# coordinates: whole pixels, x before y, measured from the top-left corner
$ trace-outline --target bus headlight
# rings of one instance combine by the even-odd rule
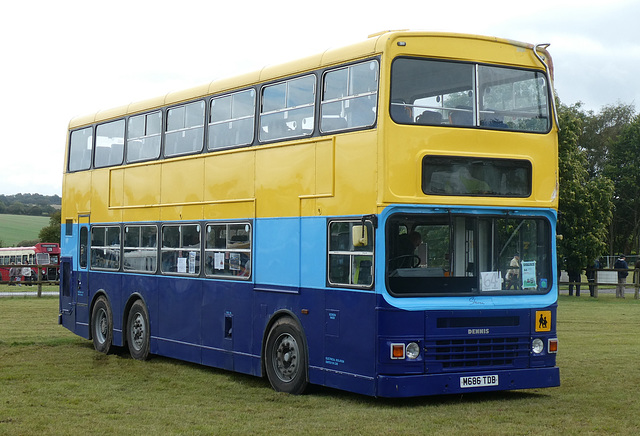
[[[543,351],[544,347],[544,343],[543,342],[540,338],[537,338],[532,341],[532,352],[535,354],[539,354]]]
[[[407,358],[411,359],[415,359],[419,356],[420,350],[420,348],[418,344],[414,342],[412,342],[406,345],[406,354]]]

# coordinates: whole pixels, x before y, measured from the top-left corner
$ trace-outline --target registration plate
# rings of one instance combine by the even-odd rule
[[[460,377],[460,388],[471,388],[491,386],[498,386],[498,375],[483,375],[481,376],[474,376]]]

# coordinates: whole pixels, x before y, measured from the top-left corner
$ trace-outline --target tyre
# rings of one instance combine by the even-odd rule
[[[99,352],[107,354],[111,349],[113,337],[113,320],[111,308],[107,300],[103,295],[97,299],[92,311],[91,322],[91,331],[94,348]]]
[[[300,394],[304,392],[308,383],[307,377],[308,369],[305,338],[300,326],[292,319],[287,317],[276,321],[269,332],[265,348],[264,360],[267,376],[273,388],[277,391],[292,394]]]
[[[127,320],[127,332],[126,330],[128,348],[131,355],[134,359],[141,360],[146,360],[149,355],[150,329],[148,312],[146,306],[141,300],[137,300],[131,307]]]

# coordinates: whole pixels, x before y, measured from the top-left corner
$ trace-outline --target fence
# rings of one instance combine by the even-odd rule
[[[591,287],[593,287],[592,297],[597,298],[598,296],[598,288],[601,286],[611,287],[615,288],[618,284],[618,271],[627,271],[629,274],[625,285],[625,289],[629,287],[634,287],[634,299],[640,299],[640,268],[630,269],[623,270],[625,269],[601,268],[603,269],[595,269],[595,278],[593,281],[587,280],[587,282],[575,282],[564,280],[567,276],[563,271],[559,281],[559,285],[588,286],[591,293]]]
[[[59,265],[40,265],[20,264],[18,265],[3,265],[2,268],[8,272],[10,268],[31,268],[33,274],[34,270],[37,271],[37,280],[28,280],[12,281],[0,280],[0,284],[5,284],[37,285],[37,296],[41,298],[42,292],[42,285],[59,285]],[[42,273],[43,269],[56,269],[56,276],[54,280],[49,279],[43,280]],[[19,277],[23,277],[21,273]]]

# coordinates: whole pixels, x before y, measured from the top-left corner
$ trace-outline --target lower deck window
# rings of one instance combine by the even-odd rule
[[[200,224],[185,224],[183,225],[165,225],[162,229],[162,239],[161,260],[162,272],[189,275],[199,275],[200,271]]]
[[[386,265],[388,290],[396,296],[482,294],[501,293],[505,294],[546,293],[552,288],[551,231],[549,220],[539,217],[513,217],[480,215],[430,214],[397,214],[388,220],[386,231],[387,258]]]
[[[91,228],[91,237],[90,260],[91,269],[118,270],[120,266],[120,227],[116,226],[95,226]]]
[[[210,224],[206,226],[205,267],[205,274],[208,276],[219,276],[228,278],[249,279],[251,274],[251,227],[249,223],[224,223],[220,224]]]
[[[328,281],[330,285],[341,285],[361,287],[369,287],[373,285],[373,268],[374,254],[373,227],[371,222],[353,221],[334,221],[329,223],[329,240]]]
[[[133,225],[129,226],[125,226],[124,245],[124,271],[155,272],[157,263],[157,227],[150,225],[138,226],[140,225]]]

